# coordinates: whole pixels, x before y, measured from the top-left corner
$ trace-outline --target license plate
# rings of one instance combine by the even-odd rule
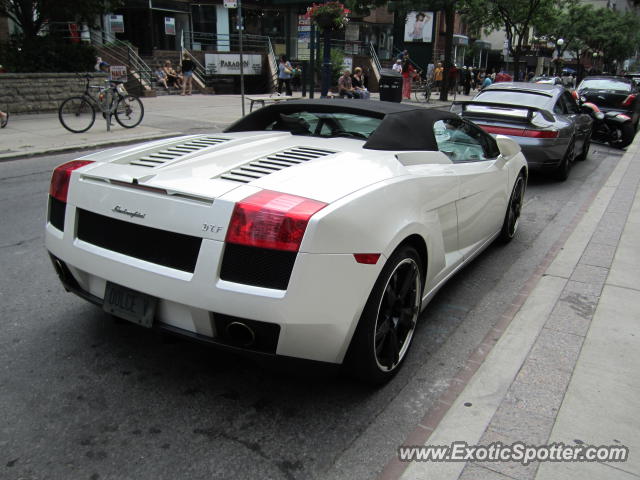
[[[145,294],[122,286],[107,282],[103,306],[104,311],[113,315],[124,319],[148,328],[152,327],[154,319],[157,302],[157,298]]]

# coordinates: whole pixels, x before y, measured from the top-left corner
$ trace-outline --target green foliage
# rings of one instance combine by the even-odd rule
[[[339,49],[332,48],[330,52],[331,63],[332,67],[331,84],[333,85],[337,84],[337,81],[344,71],[343,66],[345,56],[343,51]],[[317,53],[316,72],[322,72],[323,45],[321,43],[318,47]]]
[[[465,17],[470,26],[478,31],[483,29],[488,33],[495,30],[503,29],[507,40],[509,53],[514,59],[514,72],[517,78],[519,66],[519,60],[523,53],[524,47],[529,41],[529,36],[531,28],[549,21],[558,8],[566,0],[467,0],[467,9]]]
[[[0,16],[10,17],[20,28],[25,38],[31,38],[36,37],[46,22],[84,22],[92,26],[100,15],[116,9],[123,5],[123,0],[83,0],[79,1],[59,0],[0,0]]]
[[[14,72],[65,72],[92,71],[95,63],[96,51],[92,46],[79,43],[64,42],[52,37],[47,36],[26,40],[15,36],[10,43],[0,47],[0,62],[7,71]]]

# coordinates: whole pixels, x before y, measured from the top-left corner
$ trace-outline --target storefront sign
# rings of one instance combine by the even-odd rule
[[[111,33],[124,33],[125,30],[124,27],[123,15],[109,15],[109,27]]]
[[[311,29],[311,20],[303,15],[298,15],[298,28],[297,51],[297,60],[310,60],[310,51]]]
[[[112,65],[109,67],[110,79],[115,80],[126,82],[127,80],[127,67],[123,65]]]
[[[176,35],[175,22],[175,18],[173,17],[164,17],[165,25],[165,34],[168,35]]]
[[[205,64],[207,73],[221,75],[240,75],[240,54],[205,54]],[[262,55],[254,54],[245,54],[243,57],[243,70],[245,75],[258,75],[262,73]]]

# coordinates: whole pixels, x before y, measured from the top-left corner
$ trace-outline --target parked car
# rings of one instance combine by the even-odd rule
[[[586,159],[590,143],[593,121],[589,115],[581,112],[577,103],[570,93],[560,85],[513,82],[492,85],[480,92],[470,101],[454,102],[452,109],[463,117],[472,120],[489,133],[507,135],[519,144],[531,169],[537,169],[551,173],[562,181],[567,179],[573,161]]]
[[[634,73],[629,73],[625,74],[625,77],[631,79],[636,85],[636,86],[640,85],[640,72],[632,72]]]
[[[544,84],[557,85],[563,85],[563,82],[561,78],[556,76],[536,76],[538,77],[533,77],[530,81],[530,83]]]
[[[391,378],[407,354],[419,314],[440,287],[495,239],[509,241],[516,234],[528,173],[525,159],[517,144],[504,135],[494,138],[475,125],[449,112],[384,102],[335,100],[301,100],[272,105],[252,112],[222,133],[186,136],[93,153],[55,168],[51,183],[46,229],[46,247],[64,287],[112,314],[144,326],[163,329],[237,351],[268,357],[288,357],[345,365],[360,378],[379,384]]]
[[[616,129],[617,137],[610,144],[619,148],[624,148],[632,142],[640,120],[640,109],[639,88],[634,81],[628,78],[616,76],[594,76],[584,78],[577,88],[577,93],[582,102],[589,102],[595,104],[604,113],[608,120],[616,120],[620,127]]]

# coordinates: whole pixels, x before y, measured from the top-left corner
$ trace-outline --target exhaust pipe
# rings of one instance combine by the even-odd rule
[[[253,330],[249,326],[241,322],[235,321],[228,324],[225,330],[228,337],[234,344],[244,347],[248,347],[252,346],[255,342],[255,334]]]

